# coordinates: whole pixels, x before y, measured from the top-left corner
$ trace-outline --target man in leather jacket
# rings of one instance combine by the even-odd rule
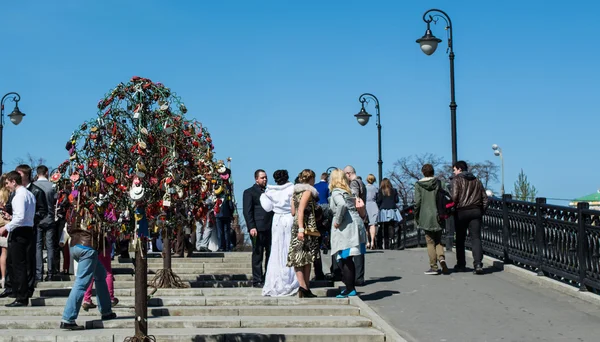
[[[483,254],[481,240],[481,229],[482,217],[487,207],[487,195],[481,181],[468,171],[468,164],[464,161],[458,161],[453,166],[453,171],[454,175],[452,187],[452,198],[456,206],[456,251],[457,263],[454,269],[455,272],[466,271],[465,248],[465,241],[468,228],[471,234],[474,273],[479,274],[483,274],[483,266],[482,262]]]

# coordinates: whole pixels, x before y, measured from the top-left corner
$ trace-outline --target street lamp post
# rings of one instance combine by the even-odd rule
[[[497,144],[493,144],[492,147],[495,156],[499,156],[501,161],[501,195],[505,195],[504,182],[504,166],[503,153],[501,148]]]
[[[365,104],[368,100],[370,98],[375,101],[376,115],[376,124],[378,131],[378,179],[380,185],[383,178],[382,165],[383,164],[382,157],[381,131],[380,114],[380,106],[377,97],[372,94],[368,93],[364,93],[358,97],[361,104],[361,109],[359,113],[354,115],[361,126],[365,126],[369,120],[372,115],[368,113],[365,109]]]
[[[456,163],[457,159],[457,140],[456,117],[456,111],[457,105],[455,101],[455,88],[454,63],[455,55],[453,51],[453,29],[451,19],[444,11],[437,9],[430,9],[423,14],[423,21],[428,25],[424,36],[415,41],[420,44],[421,50],[427,55],[432,55],[436,50],[438,45],[442,40],[434,36],[431,31],[430,26],[431,22],[436,23],[439,17],[445,20],[447,24],[446,29],[449,33],[448,42],[448,48],[450,64],[450,83],[451,99],[450,103],[451,115],[452,152],[452,164]],[[430,12],[438,12],[432,15],[431,16]]]
[[[20,111],[18,105],[19,100],[20,102],[20,95],[15,92],[9,92],[3,96],[0,102],[0,164],[0,174],[2,173],[3,163],[3,159],[2,152],[3,148],[2,144],[3,138],[4,116],[4,104],[6,99],[10,98],[15,103],[15,107],[12,112],[8,116],[10,120],[13,124],[18,125],[22,120],[25,114]]]

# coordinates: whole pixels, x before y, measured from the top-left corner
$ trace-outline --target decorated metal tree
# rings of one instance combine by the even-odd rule
[[[69,153],[69,159],[58,167],[51,178],[56,182],[68,180],[71,184],[67,222],[93,231],[98,238],[114,237],[123,240],[131,240],[135,247],[136,255],[136,302],[135,336],[126,340],[130,341],[150,341],[154,338],[147,335],[147,273],[146,248],[150,230],[157,226],[162,228],[165,241],[170,240],[174,227],[179,229],[208,210],[205,200],[212,191],[216,170],[213,160],[213,146],[209,133],[198,122],[185,119],[186,107],[169,88],[144,78],[134,77],[127,83],[118,85],[98,103],[98,117],[82,124],[73,134],[65,146]],[[164,268],[158,272],[151,284],[157,287],[179,287],[184,286],[171,269],[170,258],[170,244],[165,243],[166,253]]]
[[[181,229],[194,226],[194,220],[202,218],[208,209],[206,202],[215,181],[215,168],[212,159],[212,146],[210,136],[197,122],[189,122],[182,120],[178,120],[182,125],[170,133],[171,150],[177,157],[179,161],[183,160],[182,165],[174,168],[177,173],[170,172],[173,176],[166,179],[166,183],[161,185],[164,189],[162,205],[163,211],[155,221],[163,240],[164,254],[163,268],[157,272],[150,285],[157,288],[187,287],[172,270],[171,263],[171,240]]]

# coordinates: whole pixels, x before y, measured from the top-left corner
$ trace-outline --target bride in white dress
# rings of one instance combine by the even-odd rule
[[[294,269],[286,266],[289,247],[291,239],[291,230],[293,223],[293,217],[291,213],[291,203],[294,187],[292,183],[288,182],[289,178],[287,170],[276,170],[273,176],[277,185],[268,185],[265,191],[260,198],[261,205],[266,212],[274,211],[272,230],[272,236],[271,251],[267,268],[265,282],[262,291],[262,296],[269,296],[273,297],[294,295],[298,290],[299,286]]]

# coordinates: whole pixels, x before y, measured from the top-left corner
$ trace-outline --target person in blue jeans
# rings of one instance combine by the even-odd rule
[[[81,330],[85,328],[76,324],[76,320],[83,301],[84,295],[93,278],[95,283],[98,308],[101,314],[102,320],[108,320],[116,318],[116,314],[112,312],[110,295],[106,281],[106,271],[103,265],[99,262],[97,249],[93,245],[93,241],[98,239],[93,239],[92,232],[87,230],[73,229],[69,231],[71,237],[70,250],[71,255],[78,264],[76,279],[68,298],[64,309],[60,328],[68,330]]]

